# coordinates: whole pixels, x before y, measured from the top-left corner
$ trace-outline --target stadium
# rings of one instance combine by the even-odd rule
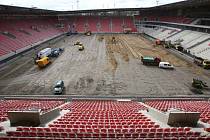
[[[117,139],[130,140],[210,140],[210,30],[210,0],[187,0],[178,2],[142,8],[107,8],[87,10],[72,10],[64,11],[6,5],[0,5],[0,111],[0,140],[81,140],[113,140]]]

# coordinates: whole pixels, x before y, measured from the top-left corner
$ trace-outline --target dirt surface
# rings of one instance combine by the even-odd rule
[[[85,35],[76,35],[67,37],[53,44],[46,44],[41,46],[40,49],[48,46],[65,48],[65,51],[57,58],[52,60],[52,64],[43,69],[39,69],[33,62],[32,58],[38,50],[34,50],[23,56],[18,57],[14,62],[10,62],[0,70],[0,89],[1,95],[52,95],[53,86],[56,81],[61,79],[64,80],[66,90],[65,94],[70,95],[84,95],[107,96],[119,96],[123,95],[138,96],[142,96],[146,95],[157,96],[161,95],[166,96],[195,95],[190,90],[192,78],[200,78],[206,81],[209,86],[210,84],[210,75],[204,75],[202,69],[194,65],[190,64],[171,54],[166,50],[160,47],[154,47],[151,42],[138,35],[103,35],[104,39],[101,39],[101,35],[83,36]],[[162,58],[162,60],[171,62],[175,66],[175,70],[169,70],[159,69],[158,67],[144,66],[140,60],[141,56],[157,56]],[[79,51],[78,47],[73,45],[77,41],[82,42],[85,48],[83,51]],[[114,44],[111,40],[113,36],[117,39]],[[207,90],[203,92],[210,96],[210,91]]]

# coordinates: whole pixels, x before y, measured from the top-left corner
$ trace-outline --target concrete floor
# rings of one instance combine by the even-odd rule
[[[134,35],[115,35],[117,40],[116,44],[111,44],[110,39],[113,35],[104,35],[104,39],[100,42],[99,39],[102,35],[94,35],[90,36],[78,35],[74,36],[70,36],[55,43],[50,45],[50,47],[58,47],[65,48],[65,52],[57,58],[52,60],[52,64],[41,70],[34,64],[31,58],[36,53],[32,51],[13,62],[8,64],[0,70],[0,91],[1,95],[52,95],[53,86],[56,80],[62,79],[64,81],[66,89],[65,95],[104,96],[168,96],[195,95],[191,91],[191,83],[193,76],[205,80],[210,86],[210,71],[208,75],[202,73],[202,68],[189,64],[186,62],[169,53],[162,48],[153,47],[151,43],[140,36]],[[155,67],[145,66],[141,64],[140,57],[142,55],[162,56],[163,60],[171,62],[175,66],[175,70],[166,70]],[[84,51],[78,51],[78,47],[73,45],[77,40],[83,43],[85,47]],[[210,90],[204,91],[205,95],[210,95]]]

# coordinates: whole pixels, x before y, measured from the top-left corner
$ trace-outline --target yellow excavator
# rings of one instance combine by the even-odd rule
[[[76,41],[78,42],[74,43],[75,46],[78,46],[78,50],[80,51],[84,50],[84,46],[80,41]]]

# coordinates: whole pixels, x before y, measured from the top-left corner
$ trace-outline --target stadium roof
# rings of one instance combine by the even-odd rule
[[[48,15],[67,14],[83,13],[96,12],[110,12],[119,11],[117,12],[124,11],[142,11],[164,9],[184,8],[192,7],[203,6],[209,5],[210,1],[210,0],[186,0],[188,1],[184,1],[168,4],[159,6],[144,8],[124,8],[106,9],[101,9],[83,10],[65,11],[59,11],[42,9],[32,8],[28,8],[15,6],[1,5],[0,6],[0,14],[15,15],[28,15],[32,14],[39,15]]]

